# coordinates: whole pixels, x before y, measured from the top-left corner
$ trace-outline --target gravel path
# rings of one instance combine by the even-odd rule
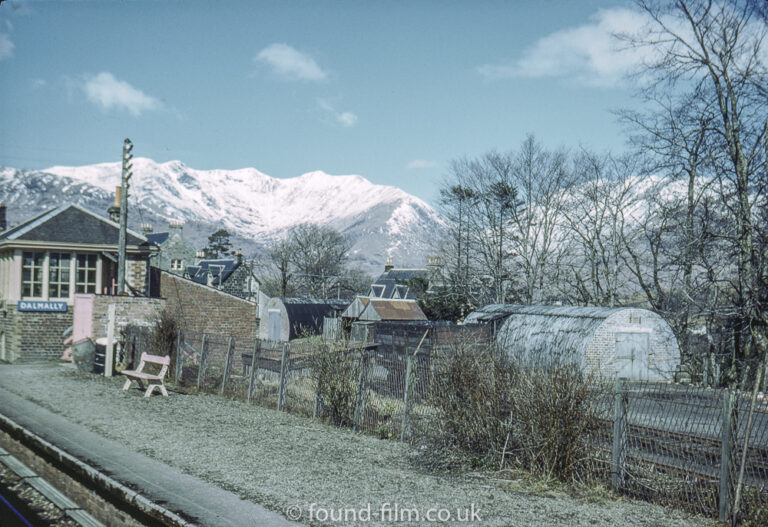
[[[341,524],[346,525],[465,525],[466,510],[474,506],[476,526],[693,526],[714,525],[711,521],[645,503],[606,499],[597,503],[561,496],[540,496],[511,490],[507,483],[474,476],[428,474],[408,463],[408,446],[317,423],[307,419],[209,395],[178,395],[143,399],[140,390],[120,391],[123,379],[97,377],[59,366],[37,365],[12,366],[0,365],[0,383],[3,387],[100,434],[263,505],[291,516],[301,511],[301,521],[315,525]],[[429,512],[432,522],[396,522],[408,516],[402,509],[415,509],[424,518]],[[330,521],[347,509],[347,520],[357,515],[358,521]],[[441,522],[450,512],[453,521]],[[370,503],[370,521],[365,517]]]

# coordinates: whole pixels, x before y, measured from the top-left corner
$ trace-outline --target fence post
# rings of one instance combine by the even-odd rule
[[[363,417],[366,401],[367,368],[369,359],[369,356],[364,348],[362,352],[361,361],[361,365],[359,377],[358,386],[355,402],[353,418],[353,430],[358,431],[360,427],[360,422]]]
[[[618,492],[624,485],[627,442],[627,422],[626,424],[628,399],[627,378],[621,377],[616,379],[614,398],[614,412],[613,435],[612,453],[611,476],[611,488],[614,492]]]
[[[235,348],[235,338],[231,335],[228,340],[228,346],[221,386],[220,391],[220,395],[223,395],[231,373],[232,361]]]
[[[403,414],[401,428],[401,435],[400,439],[403,443],[405,440],[406,433],[408,422],[409,407],[411,403],[411,391],[413,384],[412,373],[413,375],[413,361],[416,359],[408,353],[406,356],[406,371],[404,395],[404,399]]]
[[[722,434],[721,447],[721,459],[719,489],[719,517],[720,521],[727,521],[730,516],[732,489],[731,467],[732,461],[734,422],[734,399],[731,389],[723,389],[722,404],[721,430]]]
[[[201,343],[200,356],[200,360],[198,372],[197,387],[198,392],[204,380],[207,363],[207,334],[203,334]]]
[[[254,343],[252,354],[252,360],[249,375],[248,393],[247,398],[247,402],[250,403],[252,397],[254,392],[257,378],[256,375],[256,371],[258,368],[258,361],[260,357],[261,349],[261,341],[257,338]]]
[[[176,351],[176,357],[174,377],[175,383],[178,385],[180,385],[183,373],[183,336],[182,331],[183,330],[179,329],[177,334]]]
[[[277,410],[281,410],[285,406],[287,391],[287,363],[289,359],[289,351],[288,353],[289,344],[285,342],[282,346],[282,354],[281,359],[279,384],[277,406]]]

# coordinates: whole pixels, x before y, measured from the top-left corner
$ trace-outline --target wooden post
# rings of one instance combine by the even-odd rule
[[[614,492],[618,492],[624,485],[627,442],[627,426],[626,426],[628,396],[627,383],[627,379],[622,377],[616,380],[614,399],[614,419],[612,453],[611,476],[611,488]]]
[[[108,307],[107,343],[105,352],[104,373],[104,377],[111,377],[114,366],[114,334],[115,330],[116,308],[116,304],[110,304]]]
[[[289,344],[285,342],[282,346],[282,352],[280,370],[280,375],[277,405],[277,410],[281,410],[285,406],[287,393],[287,374],[289,355],[289,350],[288,352]]]
[[[401,442],[405,442],[406,433],[408,422],[409,405],[410,405],[412,397],[411,390],[414,383],[414,379],[412,379],[413,371],[413,361],[416,359],[408,353],[406,360],[407,365],[406,368],[406,373],[404,395],[404,400],[403,413],[401,427],[401,436],[400,438]]]
[[[734,416],[734,398],[730,389],[724,389],[722,396],[722,406],[721,431],[722,435],[721,444],[721,459],[719,489],[719,517],[720,521],[726,521],[730,518],[731,504],[731,490],[732,486],[731,469],[733,444]]]
[[[178,386],[181,382],[183,373],[183,353],[184,355],[183,346],[183,334],[181,329],[177,332],[176,353],[176,357],[174,377],[175,382]]]
[[[356,394],[353,418],[353,430],[358,431],[360,427],[360,422],[363,418],[366,401],[367,369],[369,356],[364,349],[361,353],[361,365],[359,377],[357,394]]]
[[[231,374],[232,361],[235,348],[235,338],[232,336],[230,336],[228,342],[228,346],[224,369],[220,391],[220,395],[223,395]]]
[[[207,362],[207,335],[203,334],[201,343],[200,356],[197,384],[197,390],[199,391],[202,384],[203,384]]]
[[[258,367],[258,362],[260,357],[261,349],[261,341],[257,338],[254,343],[251,366],[249,374],[249,380],[247,400],[249,404],[253,396],[256,386],[257,379],[256,374]]]

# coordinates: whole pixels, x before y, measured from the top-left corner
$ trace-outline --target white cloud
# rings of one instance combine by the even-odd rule
[[[291,80],[323,81],[327,79],[327,73],[321,69],[319,65],[309,56],[284,43],[274,43],[260,51],[254,60],[264,63],[270,66],[274,72],[281,76]]]
[[[87,76],[82,86],[89,100],[104,110],[123,109],[128,111],[135,116],[140,116],[143,112],[158,109],[163,105],[159,100],[146,94],[128,83],[118,79],[108,72],[102,72],[94,76]]]
[[[418,169],[433,168],[438,165],[435,161],[416,159],[408,163],[407,168],[410,169]]]
[[[617,85],[631,69],[650,57],[654,50],[647,48],[628,48],[616,38],[615,34],[634,34],[643,30],[649,20],[644,14],[625,8],[600,9],[588,24],[557,31],[539,39],[516,60],[508,63],[483,65],[478,70],[485,78],[492,79],[519,77],[539,78],[550,77],[569,77],[585,84],[603,86]]]
[[[38,78],[37,79],[33,79],[31,82],[33,88],[36,89],[42,88],[48,85],[47,80]]]
[[[8,59],[13,55],[13,51],[15,46],[8,35],[4,33],[0,33],[0,60]]]
[[[356,114],[349,112],[343,112],[336,115],[336,119],[342,126],[346,127],[350,127],[354,126],[357,122],[358,118]]]
[[[338,112],[330,103],[323,99],[318,99],[318,106],[328,114],[339,124],[344,127],[352,127],[356,125],[359,117],[355,114],[347,111],[343,112]]]

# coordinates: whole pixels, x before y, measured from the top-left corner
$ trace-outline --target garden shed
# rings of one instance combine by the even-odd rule
[[[266,307],[266,317],[261,317],[259,332],[260,338],[264,339],[286,341],[307,335],[318,334],[322,332],[324,317],[338,317],[349,304],[350,300],[338,299],[284,298],[276,297],[268,300]]]
[[[606,377],[625,377],[636,380],[671,381],[680,362],[680,351],[671,327],[658,315],[648,310],[637,308],[576,307],[572,306],[530,306],[493,303],[468,314],[464,324],[491,324],[497,344],[510,355],[537,361],[555,361],[564,359],[576,362],[589,371],[596,371]]]

